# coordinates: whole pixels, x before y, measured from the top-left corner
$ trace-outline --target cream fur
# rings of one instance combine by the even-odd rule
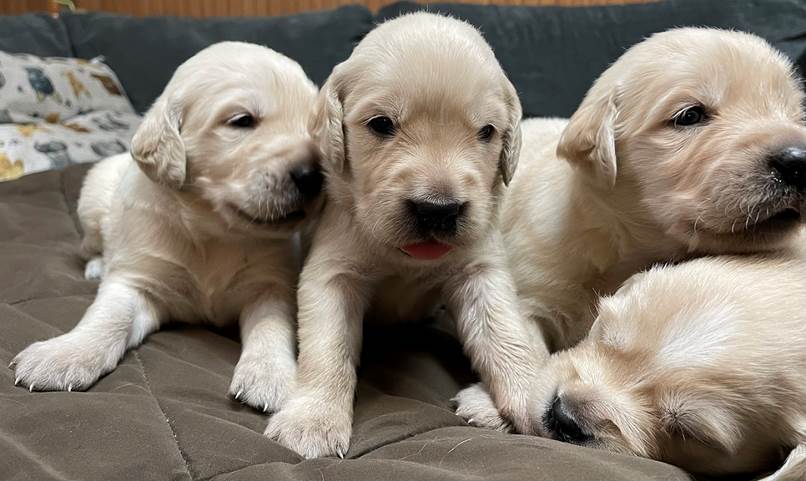
[[[633,277],[613,296],[602,299],[598,317],[588,337],[576,347],[553,355],[543,369],[531,399],[535,417],[544,417],[557,395],[564,409],[588,438],[578,444],[666,461],[696,473],[718,475],[759,472],[779,467],[767,480],[799,480],[806,472],[806,267],[803,251],[752,257],[722,257],[698,259],[675,266],[657,267]],[[459,402],[476,419],[492,427],[501,427],[492,401],[480,385],[462,391]],[[561,437],[547,424],[538,434],[556,438]],[[780,465],[790,450],[786,464]]]
[[[132,144],[132,155],[124,154],[102,161],[88,173],[77,208],[85,234],[81,248],[88,259],[87,277],[103,277],[96,299],[73,331],[32,345],[15,356],[17,382],[34,390],[85,390],[115,367],[127,349],[137,346],[166,320],[224,325],[239,320],[244,347],[229,391],[237,398],[261,410],[276,410],[285,398],[295,371],[295,288],[300,260],[295,260],[292,236],[303,227],[294,211],[316,216],[321,200],[302,197],[288,173],[294,167],[319,165],[318,155],[306,129],[317,91],[298,64],[267,48],[244,43],[226,42],[210,46],[181,65],[138,129]],[[252,127],[232,126],[233,119],[249,113],[257,120]]]
[[[416,319],[427,313],[436,297],[443,295],[457,324],[458,331],[473,365],[490,385],[497,404],[522,430],[531,425],[524,400],[530,380],[528,367],[539,360],[531,348],[529,326],[518,312],[513,281],[507,267],[502,238],[497,226],[498,203],[502,191],[515,172],[520,144],[520,106],[516,93],[480,33],[464,22],[427,13],[416,13],[384,23],[364,37],[348,60],[337,66],[321,92],[312,129],[324,153],[328,170],[328,201],[301,277],[299,293],[299,367],[295,389],[287,405],[270,420],[266,433],[307,458],[347,453],[352,426],[353,400],[362,335],[362,320],[368,311],[371,318]],[[415,229],[406,202],[410,200],[457,199],[467,203],[456,234],[438,239],[453,246],[453,250],[437,260],[425,261],[406,256],[400,247],[425,240]],[[385,139],[372,132],[367,123],[380,114],[395,120],[396,134]],[[486,123],[496,128],[489,141],[480,140],[479,131]]]

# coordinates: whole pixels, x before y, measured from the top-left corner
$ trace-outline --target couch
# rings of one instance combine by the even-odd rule
[[[227,397],[227,388],[239,351],[237,332],[175,326],[151,335],[142,347],[128,352],[118,368],[85,393],[33,392],[14,386],[13,371],[0,369],[0,480],[403,480],[688,480],[691,474],[659,462],[568,445],[534,437],[504,434],[470,427],[452,413],[449,398],[475,378],[454,337],[443,327],[425,322],[419,325],[368,329],[359,377],[353,438],[346,459],[305,459],[262,436],[267,417]],[[679,0],[639,5],[598,7],[517,7],[435,4],[428,8],[464,18],[481,28],[519,91],[526,116],[569,116],[595,77],[627,47],[650,33],[675,26],[708,25],[752,31],[768,39],[806,70],[806,0]],[[204,46],[219,40],[241,40],[265,44],[298,60],[319,85],[335,64],[347,57],[355,43],[378,22],[421,7],[404,1],[373,13],[359,5],[286,17],[209,19],[137,18],[102,13],[66,14],[57,19],[35,14],[0,18],[0,50],[46,56],[74,56],[88,59],[101,55],[118,76],[137,111],[143,112],[159,93],[176,66]],[[91,302],[98,284],[83,280],[76,203],[86,164],[27,176],[0,184],[0,361],[7,363],[28,344],[70,330]]]

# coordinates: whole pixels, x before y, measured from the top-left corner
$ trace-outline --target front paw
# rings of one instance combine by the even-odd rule
[[[235,399],[264,412],[275,411],[281,408],[287,397],[295,375],[295,362],[293,358],[289,360],[281,359],[267,355],[243,354],[235,368],[229,392]]]
[[[456,406],[456,414],[462,418],[469,424],[473,426],[496,430],[504,432],[512,432],[512,425],[500,414],[493,401],[483,384],[478,383],[460,391],[453,399]]]
[[[308,459],[335,455],[343,458],[349,447],[352,425],[352,413],[349,404],[345,408],[340,408],[341,404],[331,402],[325,399],[318,399],[313,396],[302,396],[291,398],[282,409],[271,418],[265,431],[265,435],[277,441],[284,446],[293,450]]]
[[[19,353],[12,361],[15,371],[15,384],[28,387],[30,391],[79,391],[86,390],[104,374],[114,369],[119,359],[118,355],[102,347],[94,340],[72,333],[68,333],[48,340],[34,343]]]

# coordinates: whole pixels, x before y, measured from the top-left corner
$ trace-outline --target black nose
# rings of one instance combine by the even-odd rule
[[[321,191],[324,178],[322,173],[317,166],[305,165],[307,166],[298,167],[294,169],[289,173],[294,183],[304,198],[312,198],[318,195]]]
[[[777,174],[781,180],[786,184],[801,190],[806,188],[806,146],[802,147],[789,146],[773,154],[769,157],[769,165]]]
[[[574,444],[581,444],[591,439],[591,436],[585,433],[574,419],[568,415],[563,405],[563,400],[556,395],[550,407],[543,416],[543,425],[557,440]]]
[[[451,234],[455,233],[458,219],[462,215],[466,203],[453,201],[445,202],[436,202],[408,200],[408,205],[412,215],[414,216],[418,230],[425,234],[433,233],[440,234]]]

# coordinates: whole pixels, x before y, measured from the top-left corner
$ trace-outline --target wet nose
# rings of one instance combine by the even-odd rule
[[[802,190],[806,187],[806,146],[790,146],[772,154],[769,158],[769,165],[775,171],[782,182],[789,186]]]
[[[438,202],[415,200],[408,200],[409,209],[415,220],[418,230],[424,233],[447,234],[451,234],[455,233],[458,221],[464,210],[466,203],[456,201]]]
[[[322,173],[318,166],[304,165],[291,170],[290,175],[297,188],[305,198],[311,198],[315,197],[321,192],[324,178]]]
[[[574,419],[568,414],[561,397],[556,395],[551,405],[544,415],[543,420],[544,427],[558,440],[569,443],[576,444],[581,444],[591,439],[591,436],[585,433]]]

